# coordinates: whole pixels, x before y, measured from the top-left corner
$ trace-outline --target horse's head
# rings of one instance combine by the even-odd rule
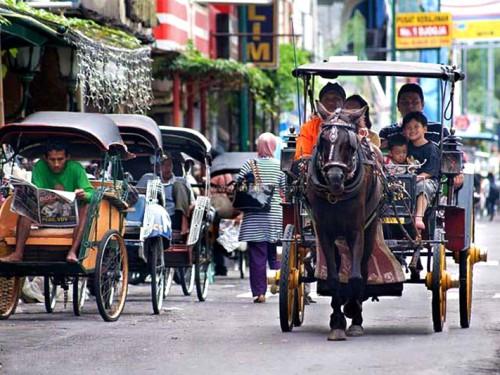
[[[338,109],[334,112],[330,112],[318,102],[318,111],[323,120],[321,131],[317,147],[317,165],[331,193],[335,195],[341,195],[344,190],[344,186],[345,182],[353,177],[357,168],[357,149],[359,144],[356,132],[356,124],[367,109],[353,110]]]

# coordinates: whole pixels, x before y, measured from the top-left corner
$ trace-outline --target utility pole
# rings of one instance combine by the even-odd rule
[[[4,125],[5,121],[4,116],[4,109],[3,90],[3,65],[1,57],[2,48],[1,47],[1,38],[0,40],[0,127]],[[0,26],[0,36],[1,34],[1,30],[2,28],[0,24]]]
[[[249,151],[249,101],[248,84],[244,83],[240,92],[240,141],[240,151]],[[247,33],[247,5],[242,5],[238,7],[239,13],[239,33]],[[247,61],[247,37],[243,36],[240,40],[240,51],[241,61],[244,65]]]
[[[396,0],[392,0],[391,4],[392,4],[391,10],[392,18],[392,23],[391,28],[392,32],[391,39],[391,61],[396,61],[396,21]],[[395,101],[396,97],[395,92],[396,89],[395,84],[396,81],[394,76],[392,76],[391,79],[391,123],[396,123],[396,108]]]

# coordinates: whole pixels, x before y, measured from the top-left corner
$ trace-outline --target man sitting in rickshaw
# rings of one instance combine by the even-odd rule
[[[78,212],[79,220],[77,225],[74,229],[72,245],[66,257],[66,261],[72,263],[78,262],[77,252],[80,244],[87,219],[88,204],[94,191],[89,181],[84,168],[79,162],[70,160],[69,147],[64,141],[55,140],[47,143],[44,156],[34,164],[32,175],[32,183],[39,188],[68,191],[74,191],[78,204]],[[3,262],[17,262],[22,261],[23,257],[25,244],[30,234],[31,227],[33,223],[30,219],[24,216],[19,216],[16,228],[16,247],[14,253],[0,259]]]
[[[171,155],[167,154],[160,159],[160,170],[161,178],[164,188],[166,203],[165,201],[167,211],[172,220],[172,228],[175,229],[180,230],[181,234],[187,233],[189,228],[189,216],[191,200],[191,192],[187,184],[177,178],[173,172],[173,161]],[[153,176],[150,172],[141,177],[137,184],[137,188],[145,188],[147,184],[147,181],[153,178]]]

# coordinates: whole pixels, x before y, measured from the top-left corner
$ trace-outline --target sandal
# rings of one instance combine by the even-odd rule
[[[266,297],[265,299],[265,295],[260,295],[252,302],[257,303],[265,303]]]

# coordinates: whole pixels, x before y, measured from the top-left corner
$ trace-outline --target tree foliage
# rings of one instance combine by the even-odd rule
[[[59,31],[61,27],[77,31],[92,39],[114,47],[130,49],[141,48],[141,42],[134,36],[128,33],[118,29],[105,26],[89,19],[82,19],[74,17],[66,17],[62,15],[58,15],[42,9],[37,9],[33,8],[24,2],[19,2],[15,0],[0,0],[0,5],[8,9],[34,18],[52,28]]]
[[[487,70],[488,68],[487,49],[481,49],[469,49],[467,55],[466,79],[467,81],[467,100],[468,112],[485,115],[488,97],[487,94]],[[494,85],[495,89],[494,96],[494,103],[491,104],[493,109],[492,115],[497,118],[500,118],[500,106],[498,105],[500,100],[500,74],[495,74],[495,80]],[[494,62],[495,67],[500,67],[500,49],[495,49]]]
[[[273,71],[267,71],[267,74],[274,84],[274,105],[276,109],[276,112],[280,111],[284,112],[293,110],[297,93],[297,80],[292,76],[292,72],[295,67],[294,48],[292,44],[281,44],[279,52],[279,65],[277,69]],[[310,62],[311,57],[310,53],[300,48],[296,48],[297,60],[297,66]],[[302,80],[299,80],[299,89],[302,93]]]

